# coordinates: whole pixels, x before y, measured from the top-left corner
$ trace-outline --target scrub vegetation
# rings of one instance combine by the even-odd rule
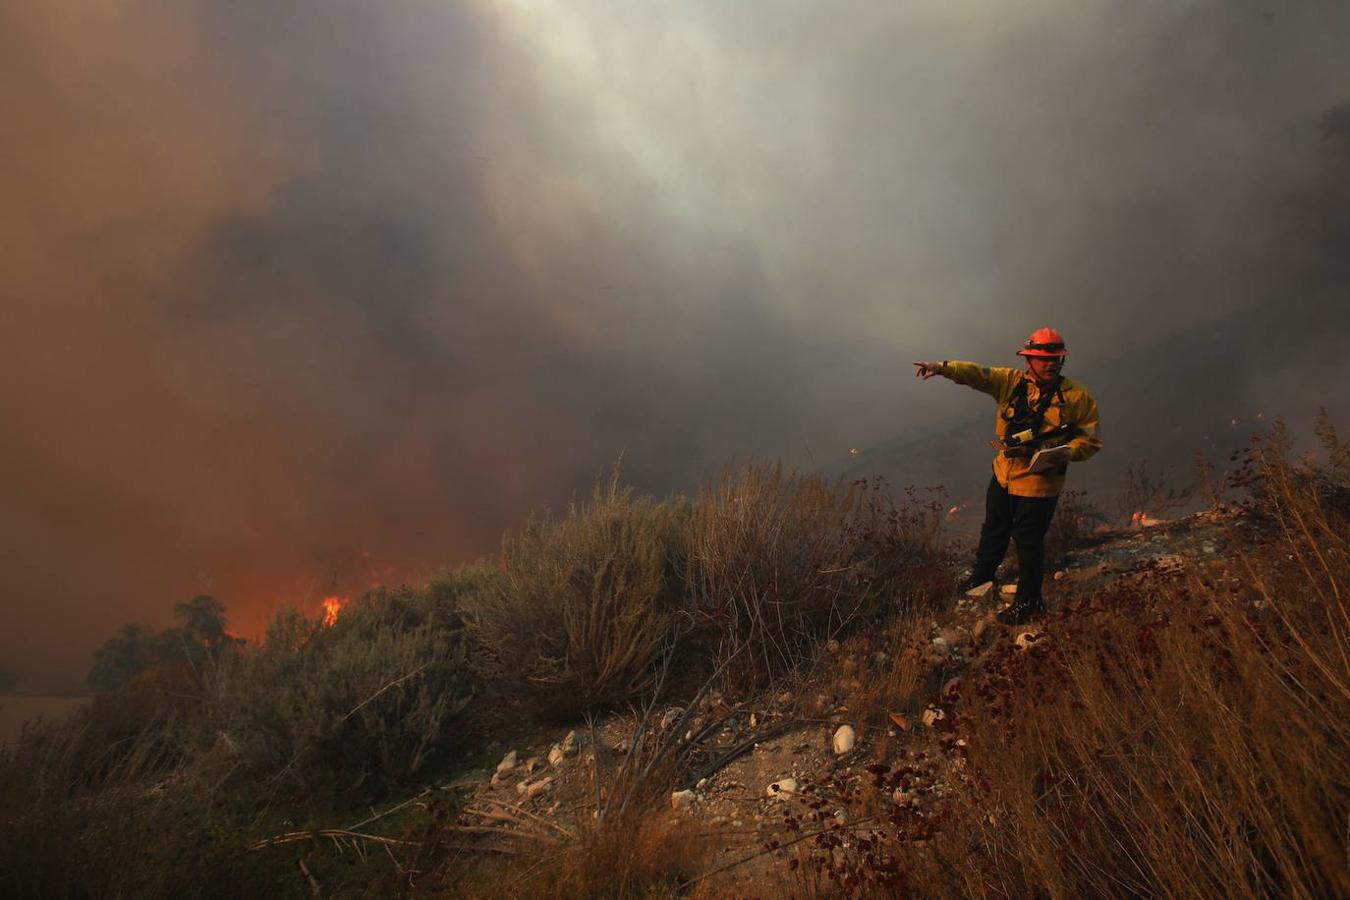
[[[448,572],[421,586],[372,590],[329,622],[286,609],[253,644],[228,638],[222,609],[198,597],[183,606],[171,640],[124,631],[102,648],[91,678],[105,690],[67,722],[34,724],[0,753],[0,891],[7,896],[718,896],[713,836],[670,808],[670,790],[689,784],[709,765],[696,751],[700,703],[714,693],[739,714],[764,695],[837,690],[858,724],[865,784],[822,771],[751,857],[767,871],[763,892],[797,896],[1328,896],[1349,894],[1350,688],[1347,542],[1350,538],[1350,448],[1322,421],[1323,453],[1296,460],[1281,428],[1251,448],[1213,499],[1231,510],[1233,550],[1187,570],[1122,576],[1068,596],[1040,626],[1044,642],[1032,653],[996,641],[954,688],[904,645],[950,617],[959,565],[942,531],[942,496],[910,492],[894,499],[881,483],[834,484],[757,462],[723,472],[691,497],[639,497],[613,473],[558,518],[538,517],[504,540],[502,558]],[[471,773],[494,768],[505,743],[555,727],[575,727],[588,747],[592,788],[567,801],[584,815],[501,808],[492,829],[461,825]],[[1064,504],[1060,554],[1092,539],[1097,513],[1079,496]],[[896,804],[931,751],[951,767],[947,790]],[[917,726],[887,734],[888,713],[915,719],[926,702],[941,698],[948,715],[921,750]],[[601,754],[595,724],[609,714],[632,717],[623,752]],[[511,843],[473,844],[487,830],[510,836]],[[882,668],[868,672],[850,661],[875,659]]]

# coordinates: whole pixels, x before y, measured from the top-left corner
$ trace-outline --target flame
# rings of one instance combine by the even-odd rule
[[[1151,516],[1143,511],[1138,511],[1131,514],[1131,526],[1139,528],[1144,528],[1153,527],[1162,524],[1164,520]]]
[[[858,456],[861,452],[859,448],[850,448],[849,452],[850,456]]]
[[[322,603],[323,611],[322,625],[325,627],[330,627],[335,624],[341,612],[349,601],[346,597],[333,596],[325,597]]]

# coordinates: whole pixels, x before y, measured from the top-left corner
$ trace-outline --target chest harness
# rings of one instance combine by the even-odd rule
[[[1020,379],[1007,403],[999,412],[1006,425],[1003,438],[992,442],[993,446],[1009,458],[1028,458],[1044,446],[1051,446],[1075,433],[1078,429],[1074,423],[1065,423],[1042,433],[1046,411],[1057,396],[1062,408],[1066,406],[1062,385],[1063,378],[1058,376],[1052,386],[1040,390],[1037,402],[1033,407],[1028,401],[1028,379]]]

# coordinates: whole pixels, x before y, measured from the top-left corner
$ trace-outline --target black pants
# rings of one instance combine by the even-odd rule
[[[986,495],[986,512],[976,556],[971,583],[978,584],[992,580],[1005,554],[1010,538],[1016,543],[1019,573],[1017,596],[1019,603],[1039,604],[1041,600],[1046,535],[1059,497],[1023,497],[1011,495],[992,476]]]

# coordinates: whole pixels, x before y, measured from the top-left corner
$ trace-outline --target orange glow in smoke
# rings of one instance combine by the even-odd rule
[[[323,611],[323,617],[322,624],[326,627],[330,627],[335,624],[341,612],[349,601],[346,597],[333,596],[325,597],[322,603]]]

